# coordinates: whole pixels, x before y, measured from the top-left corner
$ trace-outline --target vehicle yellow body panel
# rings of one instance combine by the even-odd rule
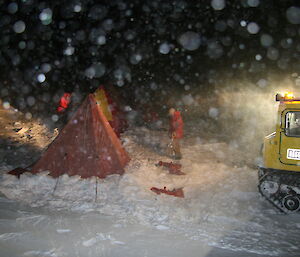
[[[263,156],[264,168],[271,169],[282,170],[286,170],[291,171],[300,172],[300,160],[296,160],[287,158],[287,152],[291,149],[295,149],[300,151],[300,137],[288,136],[285,129],[286,127],[286,117],[287,113],[292,112],[300,112],[300,101],[287,101],[285,102],[280,102],[278,112],[278,117],[276,125],[276,132],[273,133],[265,137],[264,141],[263,150]]]

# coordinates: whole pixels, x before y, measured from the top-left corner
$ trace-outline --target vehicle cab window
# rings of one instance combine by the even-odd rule
[[[300,112],[289,112],[286,114],[285,125],[285,133],[287,136],[294,137],[300,137]]]

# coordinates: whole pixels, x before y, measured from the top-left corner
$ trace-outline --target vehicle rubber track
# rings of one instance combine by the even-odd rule
[[[259,183],[258,187],[259,191],[262,195],[265,198],[273,205],[278,209],[283,212],[287,214],[292,213],[300,209],[300,194],[299,196],[300,188],[300,175],[293,173],[295,172],[272,170],[259,170]],[[296,207],[299,205],[299,208]]]

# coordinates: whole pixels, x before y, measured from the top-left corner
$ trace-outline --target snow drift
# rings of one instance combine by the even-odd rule
[[[286,228],[285,224],[278,224],[273,217],[278,213],[261,200],[256,188],[256,171],[241,165],[235,167],[234,162],[239,163],[239,156],[235,149],[224,143],[203,142],[199,144],[196,138],[187,138],[183,148],[184,159],[182,161],[184,176],[178,176],[170,174],[164,168],[154,166],[161,158],[153,149],[161,150],[167,141],[166,137],[159,132],[145,130],[133,131],[123,138],[126,149],[130,153],[132,160],[123,176],[113,175],[96,183],[96,178],[82,179],[77,176],[71,177],[64,175],[57,179],[53,179],[44,172],[37,176],[29,173],[23,174],[19,180],[14,176],[2,174],[0,181],[0,190],[6,197],[26,203],[33,207],[44,207],[51,210],[68,210],[79,213],[97,212],[100,216],[107,215],[123,219],[130,223],[136,223],[162,230],[176,231],[194,240],[199,240],[213,246],[227,249],[279,256],[284,251],[295,251],[283,242],[287,243],[286,234],[281,231]],[[154,186],[160,188],[166,187],[170,189],[184,187],[185,198],[178,198],[166,195],[157,195],[149,189]],[[141,139],[138,133],[145,133],[149,136]],[[280,242],[284,245],[279,250],[276,242]],[[295,227],[288,227],[295,232]],[[167,156],[162,159],[168,161]]]

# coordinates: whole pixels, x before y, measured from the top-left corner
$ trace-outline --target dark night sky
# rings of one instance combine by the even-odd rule
[[[0,92],[3,98],[18,94],[39,94],[45,91],[53,92],[60,88],[71,91],[76,84],[83,90],[92,90],[102,83],[112,82],[118,88],[129,91],[142,86],[154,89],[177,87],[206,85],[211,75],[258,77],[269,72],[299,71],[300,45],[298,41],[300,33],[300,11],[298,1],[276,0],[247,0],[225,1],[221,0],[203,1],[152,1],[131,1],[111,0],[107,1],[79,0],[64,1],[56,0],[42,1],[24,0],[22,1],[2,1],[0,9],[0,58],[1,76],[0,87],[8,89]]]

